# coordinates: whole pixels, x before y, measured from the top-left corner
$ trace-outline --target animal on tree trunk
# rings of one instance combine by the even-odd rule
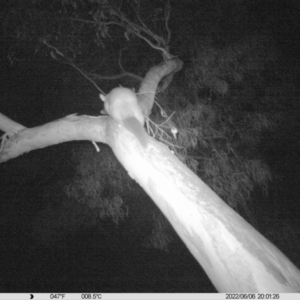
[[[110,115],[114,121],[123,126],[133,134],[139,141],[143,148],[146,148],[147,142],[148,137],[144,127],[145,118],[142,111],[137,99],[136,94],[127,88],[119,87],[114,89],[106,96],[100,94],[100,97],[104,103],[104,108],[108,115]]]

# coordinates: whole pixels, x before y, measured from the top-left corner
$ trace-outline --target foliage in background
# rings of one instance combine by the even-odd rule
[[[182,47],[173,47],[174,54],[185,57],[185,73],[175,75],[173,85],[163,94],[158,94],[158,102],[171,118],[167,121],[159,116],[160,110],[155,107],[153,118],[157,124],[164,122],[161,127],[170,135],[168,127],[178,128],[177,139],[164,138],[179,158],[193,170],[226,201],[235,209],[246,206],[253,192],[259,187],[266,193],[271,176],[269,169],[261,160],[258,148],[264,134],[274,128],[279,119],[279,102],[286,96],[278,69],[274,44],[269,34],[250,34],[238,39],[225,39],[222,27],[210,18],[215,24],[199,21],[204,27],[194,26],[182,15],[187,27],[176,17],[181,15],[180,4],[185,5],[184,1],[178,2],[171,9],[171,29],[176,34],[172,36]],[[34,1],[29,2],[19,1],[20,6],[4,16],[5,29],[10,39],[16,43],[10,47],[9,60],[13,62],[29,57],[28,45],[43,57],[57,61],[60,51],[66,59],[63,66],[74,64],[108,90],[116,81],[105,84],[101,75],[119,74],[117,83],[128,87],[129,77],[133,86],[138,86],[140,81],[133,74],[143,76],[149,68],[159,62],[157,51],[133,34],[126,20],[129,16],[134,23],[141,20],[155,32],[164,36],[167,32],[160,32],[163,24],[163,11],[160,0],[150,5],[150,2],[128,1],[131,5],[119,6],[116,10],[116,2],[104,1],[71,1],[42,1],[38,4]],[[149,210],[148,215],[144,218],[146,198],[141,189],[132,183],[123,168],[101,147],[101,153],[95,156],[94,149],[78,149],[73,159],[77,165],[77,173],[73,182],[65,188],[67,195],[90,208],[102,219],[111,218],[116,225],[138,207],[135,213],[141,216],[137,220],[147,219],[153,225],[149,240],[155,246],[165,249],[170,241],[170,236],[164,232],[166,226],[156,214],[152,214],[153,207]],[[74,91],[79,90],[82,94],[86,87],[82,85],[77,87],[69,72],[62,80],[70,85]],[[231,35],[230,26],[236,27],[235,21],[242,20],[238,15],[236,19],[226,20]],[[71,102],[86,102],[79,98],[75,99],[63,92],[71,98]],[[100,111],[98,96],[94,106]],[[121,74],[123,70],[130,70],[126,77]],[[117,13],[119,8],[125,8],[121,15]],[[197,9],[203,16],[208,12]],[[189,35],[187,30],[193,30],[193,34]],[[187,40],[188,35],[196,38]],[[204,33],[211,38],[203,38]],[[176,16],[172,18],[173,10]]]
[[[241,207],[246,209],[252,193],[258,188],[267,194],[268,184],[271,179],[271,173],[269,168],[259,157],[258,148],[262,138],[266,132],[274,130],[279,116],[277,103],[280,99],[274,92],[278,85],[269,86],[265,84],[271,74],[276,63],[276,54],[270,37],[257,35],[243,38],[239,43],[218,48],[210,41],[205,40],[195,45],[191,62],[185,73],[184,84],[179,84],[164,95],[158,95],[159,101],[169,116],[173,114],[169,127],[176,126],[178,130],[177,138],[166,142],[175,144],[173,149],[181,160],[197,173],[219,196],[235,209]],[[269,109],[272,104],[274,109]],[[157,123],[163,122],[158,119]]]
[[[150,236],[146,238],[143,244],[146,248],[152,248],[160,249],[166,251],[170,250],[169,249],[169,244],[172,242],[173,238],[171,233],[170,235],[170,225],[169,223],[162,213],[158,213],[152,212],[153,221],[152,231]]]
[[[130,179],[123,168],[113,156],[111,152],[105,146],[100,148],[100,153],[95,154],[95,149],[82,148],[73,152],[73,160],[78,163],[77,168],[77,175],[71,184],[67,185],[65,189],[67,196],[74,198],[80,203],[84,203],[86,204],[95,211],[99,213],[100,218],[111,217],[114,223],[118,224],[120,220],[123,220],[125,216],[128,216],[128,207],[124,205],[123,201],[119,194],[126,194],[132,191],[133,188],[130,182]]]
[[[270,109],[270,103],[276,104],[277,99],[273,96],[273,88],[264,84],[270,71],[269,65],[273,66],[276,61],[276,56],[272,49],[272,43],[261,43],[266,37],[257,36],[242,40],[240,44],[230,45],[221,49],[215,47],[209,42],[205,41],[195,50],[192,62],[185,72],[184,84],[172,88],[163,95],[158,94],[158,101],[168,115],[175,113],[164,125],[169,123],[178,129],[177,139],[166,141],[174,144],[173,151],[205,181],[209,184],[218,195],[235,209],[242,207],[247,212],[247,205],[255,189],[260,188],[266,193],[271,176],[269,168],[259,157],[257,149],[264,133],[274,129],[277,121],[276,115]],[[130,185],[126,174],[120,172],[121,168],[111,162],[111,158],[105,161],[96,159],[88,152],[81,153],[78,157],[78,169],[80,176],[75,180],[72,190],[68,189],[68,194],[82,199],[92,207],[96,207],[102,211],[102,215],[112,216],[117,221],[119,217],[124,217],[126,209],[122,208],[123,202],[119,195],[130,191]],[[163,230],[166,226],[159,217],[154,217],[154,225],[153,230],[144,245],[150,245],[166,250],[172,237]],[[164,121],[158,117],[160,110],[156,110],[155,119],[158,124]],[[109,186],[113,186],[114,194],[105,192]],[[135,197],[132,189],[129,197]]]
[[[98,154],[93,147],[83,146],[73,152],[73,160],[77,167],[75,178],[71,180],[65,187],[65,191],[67,196],[77,201],[80,205],[87,205],[92,211],[92,217],[96,216],[102,220],[107,220],[111,219],[118,226],[121,220],[123,227],[127,222],[135,229],[132,235],[132,239],[140,240],[140,244],[147,248],[151,247],[166,250],[172,239],[170,233],[170,226],[165,218],[144,192],[139,185],[134,182],[117,160],[110,149],[104,145],[100,145],[100,151]],[[127,216],[131,218],[126,220]],[[142,234],[143,238],[139,239]]]

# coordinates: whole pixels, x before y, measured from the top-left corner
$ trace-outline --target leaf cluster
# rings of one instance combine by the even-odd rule
[[[167,93],[158,97],[167,115],[173,116],[166,121],[161,116],[157,110],[155,123],[162,124],[167,134],[164,137],[178,157],[192,169],[217,192],[219,196],[235,208],[246,206],[255,190],[260,189],[266,193],[272,176],[269,168],[261,159],[258,151],[261,140],[267,132],[272,132],[278,121],[278,113],[273,112],[279,99],[273,91],[277,86],[271,86],[266,84],[276,62],[276,55],[270,37],[257,35],[246,38],[235,44],[220,49],[206,41],[194,48],[194,55],[191,60],[192,62],[185,72],[184,86],[178,85]],[[171,135],[174,127],[178,130],[176,135]],[[272,102],[273,111],[270,110]]]

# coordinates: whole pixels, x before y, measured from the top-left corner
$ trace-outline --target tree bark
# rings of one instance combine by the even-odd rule
[[[122,138],[110,145],[116,156],[128,172],[130,176],[136,180],[153,200],[165,215],[193,255],[203,268],[214,285],[219,292],[300,292],[300,272],[285,255],[250,225],[223,201],[199,178],[173,155],[167,147],[149,137],[149,145],[145,151],[139,146],[138,142],[128,143]]]

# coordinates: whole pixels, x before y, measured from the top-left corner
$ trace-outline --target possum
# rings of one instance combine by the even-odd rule
[[[127,88],[119,87],[114,89],[105,97],[104,95],[100,95],[100,97],[104,102],[104,108],[107,113],[113,120],[122,125],[128,130],[136,137],[143,148],[146,148],[147,144],[148,137],[144,127],[145,118],[136,96],[134,92]]]

